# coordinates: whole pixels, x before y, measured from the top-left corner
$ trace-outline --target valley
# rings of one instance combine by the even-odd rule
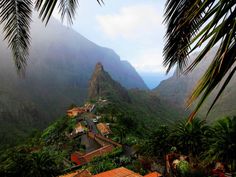
[[[0,2],[0,82],[0,177],[198,177],[236,177],[236,74],[236,1],[183,1],[167,0],[166,2],[149,0],[141,1],[130,0],[109,2],[104,0],[59,0],[13,0]],[[100,8],[96,8],[92,1]]]

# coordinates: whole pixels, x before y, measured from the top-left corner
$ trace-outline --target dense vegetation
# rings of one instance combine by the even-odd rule
[[[151,164],[156,163],[160,172],[164,173],[165,160],[165,155],[169,153],[171,147],[175,146],[180,153],[189,157],[190,166],[192,170],[191,174],[196,172],[202,172],[201,176],[208,175],[210,170],[209,166],[213,165],[217,161],[224,163],[229,171],[236,171],[236,155],[235,151],[236,137],[236,117],[231,118],[227,117],[219,120],[212,125],[205,124],[206,122],[196,118],[191,124],[186,121],[181,121],[167,125],[151,126],[152,122],[143,122],[136,118],[135,114],[131,111],[128,112],[121,109],[114,109],[114,105],[109,104],[106,109],[98,108],[95,113],[102,115],[101,122],[109,122],[113,133],[109,137],[123,144],[127,147],[132,149],[133,155],[127,155],[126,149],[117,149],[112,153],[96,158],[88,164],[81,168],[88,169],[95,174],[104,171],[118,167],[124,166],[139,173],[144,174],[151,169]],[[3,176],[55,176],[66,172],[74,165],[69,161],[70,154],[76,150],[84,148],[80,142],[80,137],[73,139],[68,138],[68,133],[72,132],[76,122],[75,119],[69,119],[63,116],[41,133],[37,131],[28,141],[28,142],[13,148],[1,152],[0,161],[0,175]]]
[[[228,116],[217,121],[211,126],[206,124],[206,122],[199,119],[195,119],[190,123],[187,121],[181,121],[173,126],[160,126],[152,132],[142,145],[140,148],[141,149],[140,153],[148,156],[153,157],[163,158],[169,151],[171,147],[175,146],[180,154],[187,155],[189,158],[190,164],[195,171],[204,171],[205,176],[207,176],[211,169],[213,164],[219,161],[223,163],[227,167],[228,171],[235,171],[236,169],[235,162],[236,158],[236,154],[235,150],[236,146],[236,117],[229,118]]]

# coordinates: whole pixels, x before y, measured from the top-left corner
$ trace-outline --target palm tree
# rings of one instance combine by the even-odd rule
[[[225,88],[230,81],[236,70],[236,54],[235,50],[236,46],[236,0],[178,0],[180,1],[172,0],[167,0],[166,6],[165,17],[164,21],[167,25],[166,42],[164,49],[164,65],[168,66],[167,73],[176,64],[179,71],[186,73],[193,70],[203,59],[207,52],[214,46],[219,46],[218,50],[212,62],[205,73],[199,81],[192,93],[187,102],[189,105],[200,96],[201,97],[196,107],[189,118],[190,122],[194,118],[198,110],[209,95],[220,82],[223,82],[221,87],[208,112],[208,114]],[[191,64],[185,69],[188,57],[194,50],[201,46],[203,48],[201,52]]]
[[[225,118],[220,120],[216,122],[216,124],[213,128],[213,135],[210,137],[209,142],[209,146],[208,150],[204,153],[203,158],[204,160],[205,158],[205,162],[210,163],[214,161],[220,161],[230,165],[232,171],[236,171],[236,153],[235,148],[236,150],[236,117],[231,118],[227,117]]]
[[[205,149],[207,142],[204,140],[206,140],[205,136],[208,132],[209,128],[206,124],[205,126],[205,122],[200,120],[201,119],[195,119],[190,123],[186,121],[182,121],[177,124],[176,128],[173,129],[173,131],[170,136],[170,141],[174,144],[172,145],[176,146],[179,151],[184,154],[187,155],[193,156],[195,158],[204,151],[204,147]]]
[[[30,40],[30,22],[33,20],[31,19],[33,9],[39,12],[39,17],[47,24],[56,6],[59,8],[59,12],[61,15],[61,19],[67,18],[68,23],[71,24],[75,16],[75,13],[78,6],[78,0],[0,0],[0,24],[3,24],[4,40],[7,40],[11,49],[13,54],[13,58],[16,66],[16,68],[19,73],[23,73],[26,65],[29,52]],[[96,0],[99,4],[103,3],[103,0]]]

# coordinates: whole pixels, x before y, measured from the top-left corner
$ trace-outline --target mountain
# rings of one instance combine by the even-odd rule
[[[102,62],[113,79],[119,82],[124,88],[133,88],[148,89],[144,82],[131,65],[126,61],[122,61],[119,57],[113,50],[99,46],[85,38],[78,33],[64,26],[56,20],[52,18],[46,28],[34,14],[31,30],[31,35],[32,39],[29,60],[26,69],[26,73],[24,78],[18,76],[14,67],[11,53],[7,46],[6,42],[2,41],[4,35],[0,34],[0,105],[0,126],[1,124],[0,135],[4,134],[5,140],[16,135],[25,134],[29,131],[29,127],[34,128],[41,128],[45,127],[58,116],[64,113],[68,106],[72,104],[80,104],[84,102],[87,97],[88,82],[92,75],[93,69],[97,62]],[[11,131],[8,130],[11,126]]]
[[[88,95],[89,99],[97,99],[100,97],[105,97],[110,100],[117,101],[122,100],[120,101],[130,102],[130,98],[127,90],[123,87],[117,82],[112,79],[108,73],[109,72],[104,71],[103,65],[101,63],[97,63],[91,79],[89,83]]]
[[[127,89],[122,86],[111,78],[108,72],[105,71],[103,65],[100,63],[98,63],[95,68],[89,84],[88,95],[89,100],[93,100],[94,101],[100,98],[104,98],[111,102],[113,107],[118,110],[124,111],[125,112],[130,111],[136,114],[136,117],[141,121],[147,123],[153,122],[154,126],[161,123],[170,123],[180,118],[182,114],[175,109],[174,109],[167,103],[165,101],[161,101],[156,95],[151,92],[147,90],[133,89]]]
[[[186,75],[181,75],[179,76],[176,70],[173,76],[168,79],[161,82],[159,86],[152,90],[157,96],[166,101],[177,108],[184,110],[186,101],[188,97],[191,93],[194,87],[197,83],[200,78],[204,73],[211,62],[218,48],[213,48],[205,57],[201,63],[191,72]],[[236,83],[236,77],[233,76],[232,80],[225,90],[209,115],[209,119],[208,120],[212,121],[219,118],[223,116],[231,116],[236,115],[236,104],[235,100],[236,96],[236,91],[235,87]],[[219,87],[214,90],[213,94],[209,97],[199,112],[199,116],[204,117],[214,98],[214,97],[219,89]],[[199,52],[198,52],[190,56],[190,64],[199,53]],[[188,110],[191,111],[194,105]]]

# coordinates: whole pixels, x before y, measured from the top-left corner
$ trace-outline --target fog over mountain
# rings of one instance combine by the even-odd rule
[[[210,64],[218,48],[213,48],[205,57],[205,59],[191,72],[185,75],[178,76],[176,70],[173,76],[161,82],[160,85],[153,90],[162,100],[166,101],[171,104],[171,105],[180,109],[186,109],[186,101],[188,97],[191,93],[193,89],[202,75],[203,75],[207,68]],[[235,100],[236,96],[236,91],[235,87],[236,83],[236,76],[234,75],[229,84],[226,88],[211,112],[209,115],[209,120],[213,120],[219,118],[223,116],[232,116],[236,114],[236,104]],[[219,91],[220,87],[217,87],[213,93],[206,101],[199,113],[200,116],[205,117],[207,111],[216,95],[217,91]],[[199,53],[197,52],[190,56],[189,64]]]
[[[87,96],[88,83],[94,68],[97,62],[101,62],[113,79],[117,81],[123,86],[127,88],[133,88],[148,89],[144,82],[131,65],[126,61],[122,61],[119,57],[113,50],[99,46],[85,38],[71,29],[64,26],[58,21],[52,18],[46,28],[44,24],[34,15],[31,31],[31,35],[32,39],[31,44],[30,55],[26,69],[26,73],[25,78],[20,78],[17,74],[13,64],[11,52],[7,47],[7,43],[2,41],[3,35],[0,36],[0,100],[0,123],[1,127],[0,131],[5,131],[7,128],[6,124],[20,132],[28,131],[29,127],[43,127],[58,116],[65,112],[66,108],[73,103],[78,104],[83,103]],[[4,134],[5,140],[12,133]]]

